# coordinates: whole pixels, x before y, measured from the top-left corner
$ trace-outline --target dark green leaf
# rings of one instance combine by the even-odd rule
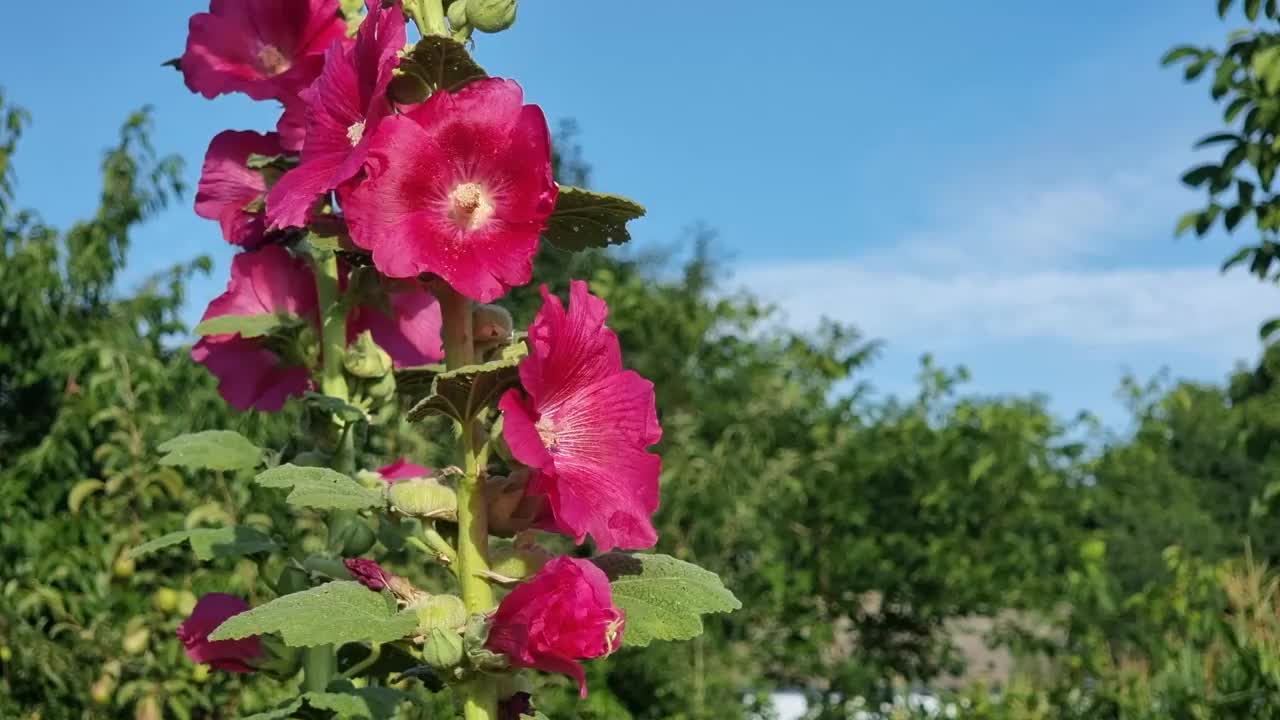
[[[1261,2],[1258,0],[1246,0],[1245,5],[1245,14],[1249,21],[1253,22],[1257,19]]]
[[[1259,332],[1260,339],[1265,342],[1269,340],[1271,336],[1280,330],[1280,318],[1272,318],[1263,323],[1260,327]]]
[[[1244,213],[1244,208],[1238,204],[1227,209],[1224,215],[1224,226],[1229,231],[1233,231],[1243,217]]]
[[[609,577],[614,601],[626,614],[625,645],[631,647],[645,647],[655,640],[688,640],[703,632],[701,616],[705,614],[730,612],[741,608],[741,604],[714,573],[669,556],[656,554],[636,554],[613,552],[591,559]]]
[[[1217,176],[1221,169],[1218,165],[1210,164],[1206,164],[1194,168],[1186,172],[1182,177],[1182,182],[1192,187],[1197,187],[1211,181]]]
[[[290,488],[291,491],[286,500],[291,505],[316,509],[356,510],[383,507],[386,502],[382,492],[364,487],[346,475],[328,468],[308,467],[287,464],[259,473],[255,479],[260,486],[275,488]]]
[[[1223,117],[1225,122],[1229,124],[1233,122],[1241,110],[1248,106],[1253,100],[1248,97],[1238,97],[1230,102],[1225,109]]]
[[[445,415],[461,422],[466,422],[474,418],[484,409],[494,406],[505,391],[517,385],[519,381],[518,370],[519,356],[492,361],[481,365],[468,366],[438,374],[434,380],[432,394],[413,407],[406,417],[411,421],[418,421],[431,414]]]
[[[1190,211],[1180,217],[1175,228],[1175,236],[1183,234],[1186,231],[1194,227],[1200,215],[1200,211]]]
[[[486,78],[487,74],[472,58],[463,44],[442,36],[428,35],[419,40],[401,61],[388,92],[394,100],[403,104],[420,102],[438,89],[453,92],[475,80]]]
[[[1217,11],[1220,17],[1224,17],[1232,4],[1233,0],[1218,0],[1217,5]]]
[[[445,371],[446,367],[442,363],[422,366],[405,368],[394,371],[397,394],[415,399],[429,395],[436,376]]]
[[[1196,231],[1198,235],[1202,236],[1206,234],[1216,220],[1222,209],[1218,204],[1212,204],[1203,212],[1198,217],[1196,223]]]
[[[260,634],[279,634],[287,645],[294,647],[307,647],[354,642],[390,642],[411,635],[417,627],[417,615],[413,610],[399,611],[394,600],[388,595],[372,591],[355,581],[335,581],[307,590],[282,596],[231,618],[223,623],[209,636],[210,641],[238,639]]]
[[[1161,60],[1161,64],[1165,65],[1169,65],[1187,57],[1198,56],[1202,53],[1199,49],[1191,46],[1179,46],[1172,49],[1165,54]]]
[[[277,544],[268,536],[260,531],[248,526],[234,526],[222,528],[201,528],[173,532],[145,543],[134,548],[129,552],[129,557],[136,558],[187,541],[199,560],[205,561],[225,557],[237,557],[277,549]]]
[[[601,248],[628,242],[631,238],[626,223],[645,215],[644,208],[630,199],[620,196],[594,192],[577,187],[561,186],[555,210],[544,235],[547,240],[558,247],[568,250],[580,250],[588,248]]]
[[[261,462],[263,451],[238,433],[231,431],[212,430],[178,436],[158,446],[158,450],[166,454],[158,461],[163,465],[175,465],[192,469],[239,470],[254,468]]]
[[[368,417],[365,411],[338,398],[337,398],[310,391],[304,393],[303,399],[305,403],[323,412],[330,414],[346,423],[367,421]]]

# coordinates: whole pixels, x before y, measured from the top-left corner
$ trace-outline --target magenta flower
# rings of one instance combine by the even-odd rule
[[[652,383],[622,366],[617,336],[604,325],[608,309],[604,301],[590,294],[584,281],[571,283],[569,311],[543,286],[544,304],[529,329],[529,354],[519,366],[522,389],[509,390],[500,401],[505,439],[514,457],[533,471],[527,493],[546,496],[551,516],[545,527],[571,536],[580,544],[589,533],[600,550],[650,548],[658,540],[651,519],[658,507],[661,458],[645,449],[661,440]]]
[[[224,131],[213,138],[206,154],[195,198],[195,213],[201,217],[219,221],[224,239],[233,244],[252,249],[263,243],[265,230],[262,207],[250,209],[250,205],[263,200],[266,193],[266,184],[261,173],[245,165],[250,154],[275,155],[282,152],[279,136],[275,133],[261,134],[250,131]]]
[[[582,698],[587,695],[584,670],[578,660],[598,658],[609,654],[619,647],[624,625],[624,614],[613,603],[608,579],[602,570],[588,560],[560,556],[550,561],[529,580],[517,586],[502,600],[493,616],[486,648],[507,655],[512,665],[566,674],[577,680]]]
[[[441,334],[442,325],[441,310],[434,296],[421,286],[415,285],[405,288],[388,288],[390,315],[383,309],[373,306],[361,306],[354,309],[348,317],[348,336],[350,341],[366,330],[370,332],[375,342],[391,356],[395,368],[411,367],[441,362],[444,356]]]
[[[393,576],[388,573],[375,561],[363,558],[344,559],[343,563],[354,579],[371,590],[380,591],[386,587]]]
[[[304,144],[306,132],[306,103],[297,95],[282,99],[283,106],[281,115],[277,122],[276,131],[279,136],[282,149],[292,153],[300,152]]]
[[[389,464],[380,468],[376,471],[389,485],[399,480],[427,477],[433,473],[430,468],[409,462],[406,458],[402,457]]]
[[[317,198],[357,175],[365,162],[375,131],[392,108],[384,95],[406,41],[405,21],[399,1],[385,9],[379,0],[367,0],[368,14],[360,27],[353,46],[335,44],[326,51],[323,70],[318,79],[300,94],[305,106],[305,135],[300,164],[281,178],[267,196],[268,217],[271,227],[305,226]],[[286,103],[286,117],[291,108]]]
[[[238,596],[221,593],[211,593],[202,596],[195,606],[190,617],[178,626],[177,635],[184,646],[187,656],[194,662],[208,665],[219,670],[238,673],[249,673],[256,669],[249,663],[262,655],[261,643],[257,636],[235,640],[209,641],[208,636],[226,620],[250,609],[249,604]]]
[[[211,302],[201,320],[230,315],[246,316],[273,313],[288,313],[318,324],[317,301],[313,276],[305,262],[292,256],[283,247],[272,245],[257,251],[241,253],[233,258],[230,278],[226,291]],[[192,358],[207,367],[219,380],[219,391],[227,402],[239,410],[255,409],[270,412],[279,411],[288,397],[301,394],[310,387],[310,374],[306,367],[286,365],[280,357],[254,339],[246,339],[236,334],[204,336],[192,349]]]
[[[354,243],[370,251],[379,271],[391,277],[410,277],[433,272],[468,297],[487,303],[529,281],[540,235],[554,208],[558,191],[552,177],[549,133],[543,112],[536,106],[524,104],[520,85],[508,80],[488,79],[471,83],[456,93],[438,92],[406,114],[385,119],[369,147],[368,179],[350,188],[340,188],[340,196]]]
[[[191,16],[186,48],[180,63],[188,89],[210,98],[230,92],[244,92],[253,99],[286,98],[311,83],[320,72],[326,48],[345,37],[345,23],[340,14],[337,0],[211,0],[209,12]]]

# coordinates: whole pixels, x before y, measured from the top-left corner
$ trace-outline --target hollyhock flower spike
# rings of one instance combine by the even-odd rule
[[[582,698],[587,695],[584,669],[578,661],[606,656],[618,648],[622,639],[624,615],[613,603],[607,575],[589,560],[560,556],[550,561],[529,580],[517,586],[502,600],[494,614],[486,645],[489,650],[507,655],[512,665],[566,674],[577,680]]]
[[[209,13],[197,13],[190,18],[187,45],[180,64],[188,89],[209,98],[232,92],[242,92],[257,100],[289,97],[311,83],[320,72],[326,48],[345,37],[346,25],[339,12],[339,0],[211,0]]]
[[[529,354],[518,367],[522,389],[509,390],[500,401],[504,437],[514,457],[533,471],[527,492],[546,497],[551,515],[543,526],[569,535],[581,544],[589,533],[600,550],[650,548],[658,540],[651,519],[658,507],[661,458],[645,449],[661,440],[652,384],[633,371],[623,370],[617,336],[604,325],[608,310],[604,301],[590,294],[584,281],[572,282],[569,311],[543,286],[544,305],[529,328]]]
[[[207,367],[219,380],[219,391],[228,403],[242,411],[252,409],[270,412],[279,411],[288,397],[302,394],[311,384],[309,372],[305,367],[286,366],[279,356],[256,341],[242,338],[238,335],[210,335],[202,338],[192,349],[192,358]],[[230,315],[253,315],[284,312],[318,323],[317,303],[313,275],[303,260],[292,257],[283,247],[272,245],[258,251],[238,254],[232,261],[231,278],[225,292],[210,303],[201,320]]]
[[[195,606],[190,617],[178,626],[177,635],[184,647],[186,654],[193,662],[209,665],[215,669],[237,673],[249,673],[256,669],[249,663],[263,655],[260,639],[256,636],[235,640],[209,641],[208,636],[226,620],[250,609],[249,604],[238,596],[221,593],[211,593],[202,596]]]
[[[266,197],[270,226],[276,228],[305,225],[317,198],[357,175],[365,162],[373,136],[382,120],[392,110],[385,93],[406,40],[405,21],[399,0],[385,9],[379,0],[367,0],[368,14],[359,29],[353,45],[333,44],[326,52],[323,70],[319,78],[301,93],[306,127],[300,164],[281,178]],[[297,111],[287,103],[284,120]]]
[[[390,355],[395,368],[415,367],[444,361],[444,351],[441,337],[442,321],[440,307],[432,294],[420,286],[388,289],[390,315],[384,309],[372,306],[361,306],[354,309],[348,318],[348,341],[352,341],[362,332],[369,331],[377,344]]]
[[[380,468],[376,471],[387,484],[392,484],[399,480],[426,477],[432,475],[432,470],[424,466],[409,462],[407,458],[401,457],[393,462]]]
[[[456,93],[438,92],[405,114],[385,119],[369,149],[368,180],[340,189],[340,198],[354,243],[372,252],[375,267],[390,277],[414,277],[422,273],[437,274],[463,295],[482,302],[492,302],[513,287],[529,283],[539,239],[555,206],[558,190],[552,176],[549,130],[540,107],[523,104],[523,92],[515,81],[492,78],[473,82]]]
[[[224,131],[213,138],[206,154],[195,198],[195,212],[202,218],[219,221],[224,239],[229,243],[253,250],[264,241],[265,225],[262,208],[250,209],[252,205],[264,199],[267,188],[261,172],[245,166],[251,154],[276,155],[283,151],[279,137],[276,133],[261,134],[249,131]]]

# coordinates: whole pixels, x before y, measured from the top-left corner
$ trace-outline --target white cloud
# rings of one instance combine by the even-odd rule
[[[744,265],[733,280],[781,306],[789,325],[810,328],[823,316],[853,323],[872,337],[923,348],[978,348],[990,341],[1047,340],[1084,348],[1158,347],[1192,353],[1224,364],[1256,355],[1256,328],[1263,319],[1280,314],[1280,289],[1262,284],[1239,272],[1224,277],[1213,264],[1167,267],[1143,261],[1143,254],[1165,255],[1172,251],[1171,220],[1192,201],[1177,186],[1167,158],[1160,167],[1037,184],[1023,182],[986,183],[985,187],[1020,189],[983,192],[977,184],[949,193],[924,226],[885,248],[855,256],[807,261]]]

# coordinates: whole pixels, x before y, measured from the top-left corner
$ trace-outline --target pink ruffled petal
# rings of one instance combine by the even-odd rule
[[[220,222],[224,239],[233,244],[253,249],[263,242],[265,229],[262,212],[245,210],[246,206],[265,197],[266,187],[261,173],[247,167],[246,162],[251,154],[274,155],[281,152],[280,137],[273,133],[264,134],[248,131],[224,131],[213,138],[207,151],[195,197],[195,211],[198,216]]]

